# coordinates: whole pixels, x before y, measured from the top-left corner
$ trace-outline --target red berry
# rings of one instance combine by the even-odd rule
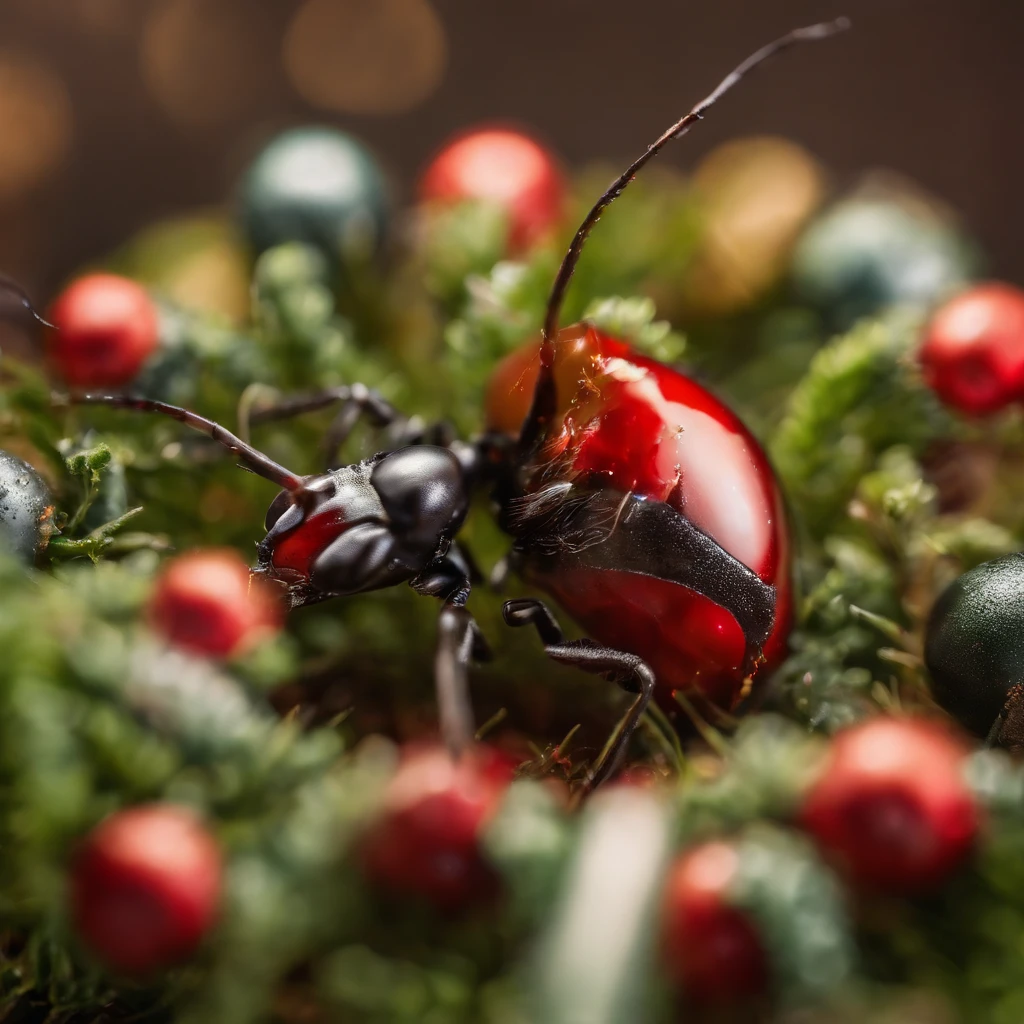
[[[719,1005],[756,997],[767,990],[769,982],[768,960],[754,923],[743,910],[730,904],[729,892],[738,867],[738,855],[733,845],[717,841],[703,844],[684,853],[670,869],[664,896],[662,935],[663,958],[669,972],[690,999],[698,1003]]]
[[[1024,398],[1024,292],[1007,284],[991,283],[976,287],[950,300],[937,311],[926,329],[920,355],[925,380],[946,404],[961,413],[979,415],[992,413]]]
[[[380,887],[390,892],[421,897],[442,910],[453,911],[490,897],[497,889],[497,878],[483,856],[479,843],[481,832],[492,817],[511,779],[511,764],[487,749],[468,753],[457,762],[441,747],[425,747],[407,751],[384,796],[382,811],[365,836],[361,852],[365,872]]]
[[[844,731],[833,740],[820,776],[806,796],[800,819],[825,852],[843,866],[855,881],[877,888],[899,892],[927,890],[938,885],[965,860],[975,842],[980,826],[978,806],[962,775],[967,750],[943,729],[923,720],[880,717]]]
[[[49,319],[57,329],[47,334],[47,353],[49,365],[67,384],[77,388],[123,386],[133,379],[159,345],[159,325],[156,307],[145,290],[133,281],[112,274],[94,274],[75,280],[58,298],[49,312]]]
[[[252,575],[250,569],[237,553],[231,550],[202,550],[177,557],[167,565],[158,581],[149,605],[149,619],[152,627],[174,645],[196,654],[214,657],[225,657],[242,652],[267,635],[279,629],[282,621],[282,609],[276,595],[264,581]]]
[[[427,201],[450,202],[471,199],[494,201],[505,208],[509,220],[509,248],[515,251],[524,249],[546,236],[561,223],[566,202],[566,189],[562,174],[553,155],[534,140],[516,131],[495,128],[470,131],[452,140],[437,154],[424,173],[420,188],[422,198]]]
[[[223,880],[220,847],[191,811],[182,807],[158,804],[121,811],[104,820],[89,836],[74,861],[71,874],[71,911],[76,930],[93,953],[115,970],[126,974],[141,975],[173,965],[191,954],[212,926],[218,907]]]

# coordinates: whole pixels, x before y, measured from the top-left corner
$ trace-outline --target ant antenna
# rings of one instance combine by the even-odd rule
[[[62,404],[82,404],[103,405],[136,411],[163,414],[181,422],[218,442],[239,459],[243,466],[257,475],[273,482],[296,497],[308,492],[304,479],[283,467],[217,423],[183,408],[158,401],[127,395],[84,394],[68,396],[55,396],[55,402]]]
[[[520,432],[519,451],[533,451],[547,422],[555,414],[556,392],[553,374],[555,339],[564,298],[588,236],[610,204],[620,196],[639,171],[669,142],[686,134],[695,123],[703,119],[704,113],[749,72],[774,55],[798,43],[823,39],[850,28],[849,18],[842,18],[797,29],[757,50],[724,78],[714,90],[660,136],[617,178],[599,198],[577,230],[563,259],[553,284],[547,304],[540,350],[540,369],[529,414]]]
[[[832,21],[797,29],[759,49],[740,64],[707,96],[670,127],[610,185],[597,201],[578,229],[559,268],[548,301],[542,336],[541,366],[548,366],[553,358],[553,339],[558,329],[558,320],[566,291],[580,257],[585,241],[607,207],[620,196],[639,171],[669,142],[686,134],[695,122],[703,119],[703,114],[749,72],[774,55],[799,43],[824,39],[850,28],[850,19],[842,17]]]
[[[0,272],[0,290],[5,291],[15,298],[20,306],[24,308],[36,321],[45,326],[54,329],[58,329],[41,316],[35,308],[27,292],[12,278]]]

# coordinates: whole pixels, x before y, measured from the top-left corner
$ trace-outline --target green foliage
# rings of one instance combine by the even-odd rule
[[[474,706],[490,740],[520,756],[522,773],[487,826],[482,846],[503,881],[504,899],[458,919],[390,899],[367,885],[360,868],[360,832],[378,810],[399,742],[433,733],[432,663],[437,609],[405,588],[309,607],[291,615],[285,635],[225,664],[170,651],[148,630],[145,604],[164,553],[200,546],[232,546],[251,559],[274,487],[236,468],[218,445],[170,420],[53,402],[39,372],[7,359],[0,397],[0,444],[35,463],[55,492],[57,530],[33,570],[0,559],[0,1020],[87,1023],[126,1018],[229,1024],[274,1020],[520,1024],[568,1019],[593,996],[608,1021],[671,1019],[654,946],[665,862],[691,842],[722,836],[738,842],[742,861],[734,898],[758,923],[776,973],[779,1020],[911,1020],[920,998],[936,1019],[1012,1022],[1023,1012],[1024,774],[1003,753],[974,756],[969,776],[990,818],[977,861],[931,901],[842,899],[839,878],[809,850],[793,822],[828,732],[877,711],[934,710],[921,662],[922,624],[936,594],[957,572],[1020,546],[1024,435],[1018,418],[981,428],[954,421],[921,382],[913,357],[922,311],[889,310],[826,342],[817,315],[780,291],[715,324],[692,322],[679,298],[702,230],[688,186],[670,174],[639,181],[595,231],[567,300],[564,323],[584,314],[658,360],[688,360],[768,441],[795,528],[797,598],[790,656],[768,685],[766,713],[751,713],[731,735],[652,712],[630,755],[667,779],[641,798],[622,788],[576,812],[557,777],[574,777],[606,738],[624,699],[614,687],[549,664],[528,632],[502,629],[499,597],[478,586],[470,604],[497,657],[473,673]],[[442,416],[468,435],[480,430],[483,392],[496,361],[537,335],[561,245],[506,259],[501,213],[481,203],[424,214],[386,275],[368,263],[340,276],[317,249],[291,243],[267,250],[254,264],[248,316],[205,315],[161,297],[162,353],[135,386],[149,395],[182,402],[244,434],[275,459],[302,474],[320,470],[331,409],[281,423],[254,415],[283,394],[361,380],[428,421]],[[70,932],[66,903],[68,861],[81,836],[113,809],[154,800],[180,801],[204,812],[226,853],[228,890],[218,927],[194,962],[139,986],[105,975]],[[165,287],[164,262],[231,238],[217,225],[126,250],[119,266]],[[486,574],[507,548],[484,499],[473,510],[463,536]],[[948,486],[951,441],[991,471],[979,484]],[[360,427],[340,454],[355,461],[386,442]],[[603,176],[580,187],[581,211],[606,182]],[[651,842],[631,845],[632,827]]]
[[[895,444],[907,445],[917,453],[933,438],[950,434],[950,420],[920,381],[912,363],[918,317],[898,313],[876,321],[866,321],[819,351],[788,401],[786,415],[771,441],[770,451],[788,497],[813,537],[822,538],[843,512],[857,484],[881,452]]]

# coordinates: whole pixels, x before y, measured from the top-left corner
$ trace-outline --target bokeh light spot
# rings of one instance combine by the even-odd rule
[[[5,142],[0,149],[0,203],[18,197],[47,178],[61,163],[70,148],[73,120],[69,96],[64,84],[54,71],[27,55],[10,52],[0,54],[0,138]]]
[[[688,306],[703,313],[725,313],[748,305],[769,289],[784,271],[788,256],[801,228],[824,198],[824,174],[813,157],[795,143],[775,137],[755,137],[732,141],[716,148],[698,167],[692,179],[705,230],[686,284]]]
[[[222,123],[243,111],[266,83],[273,52],[265,38],[263,19],[253,16],[258,5],[231,0],[212,3],[207,0],[171,0],[157,10],[146,25],[141,52],[143,76],[150,90],[172,118],[190,127],[206,127]]]
[[[308,0],[297,13],[288,30],[284,45],[285,69],[295,90],[313,106],[346,113],[387,114],[407,111],[427,98],[440,82],[445,67],[447,50],[443,26],[427,0]]]

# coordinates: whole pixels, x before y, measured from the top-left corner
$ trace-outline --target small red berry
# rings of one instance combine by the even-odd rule
[[[720,1005],[754,998],[765,993],[769,985],[769,968],[766,954],[754,922],[741,908],[731,905],[729,891],[737,872],[738,856],[736,849],[726,842],[715,841],[700,845],[682,854],[670,868],[664,895],[662,930],[663,959],[670,974],[692,1001],[707,1005]]]
[[[71,387],[120,387],[130,382],[159,345],[159,323],[156,307],[146,291],[134,281],[112,274],[94,274],[77,279],[60,294],[49,313],[49,319],[57,329],[47,332],[47,354],[49,365]]]
[[[196,654],[214,657],[226,657],[243,652],[268,634],[280,629],[282,609],[276,595],[265,582],[251,574],[250,569],[237,553],[226,549],[197,551],[174,558],[164,569],[149,603],[149,620],[152,627],[172,644]]]
[[[925,331],[919,357],[926,382],[950,408],[969,415],[983,415],[995,412],[1024,398],[1024,292],[1007,284],[991,283],[978,286],[948,301],[935,313]]]
[[[444,748],[432,746],[408,750],[388,786],[380,815],[365,835],[361,850],[364,869],[375,884],[390,892],[423,898],[441,910],[453,911],[490,897],[497,889],[497,878],[480,850],[480,834],[493,815],[512,777],[511,765],[495,752],[485,749],[467,754],[455,762]]]
[[[222,860],[218,844],[192,812],[183,807],[157,804],[116,812],[93,830],[76,856],[71,873],[71,909],[75,927],[90,950],[114,970],[131,975],[142,975],[170,966],[189,956],[208,932],[216,917],[222,885]]]
[[[802,825],[812,834],[821,848],[844,868],[854,880],[871,887],[898,892],[923,891],[941,884],[967,857],[976,840],[980,825],[978,806],[963,776],[966,749],[940,726],[921,720],[880,717],[842,732],[833,740],[820,775],[806,796],[801,813]]]
[[[509,219],[509,249],[518,252],[542,239],[561,223],[566,203],[566,189],[563,177],[555,159],[549,151],[531,138],[516,131],[493,128],[470,131],[455,138],[437,154],[424,173],[420,188],[422,198],[429,202],[449,203],[470,199],[495,201],[504,208]]]

